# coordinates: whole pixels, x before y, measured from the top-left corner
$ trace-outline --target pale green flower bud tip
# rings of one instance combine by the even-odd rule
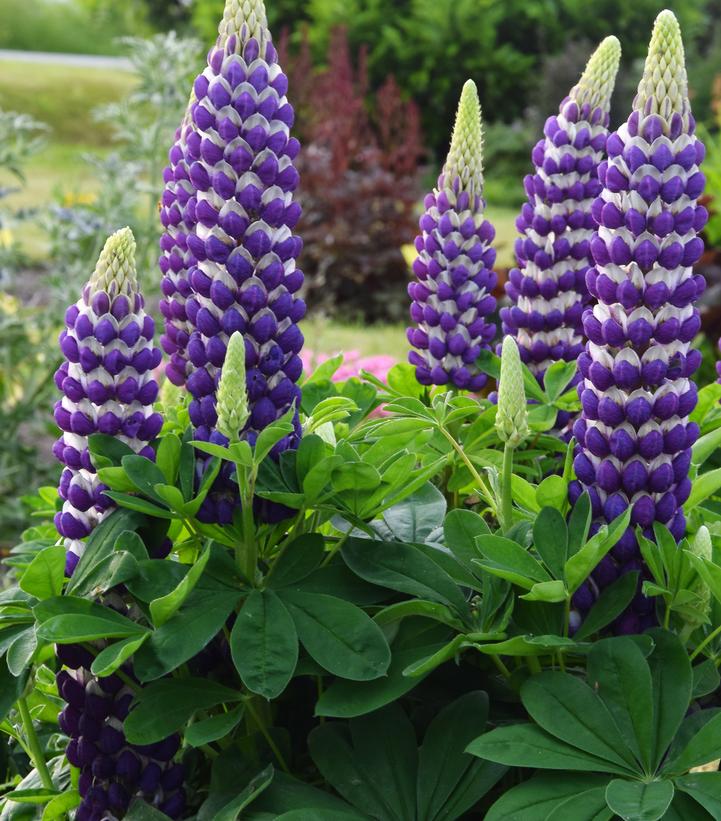
[[[471,80],[467,80],[463,88],[457,112],[449,153],[444,167],[445,185],[451,188],[456,177],[460,179],[461,190],[465,191],[472,196],[481,196],[483,189],[483,158],[482,153],[483,143],[481,109],[476,84]]]
[[[166,378],[162,383],[159,394],[158,401],[162,409],[166,411],[179,406],[182,402],[183,398],[183,393],[180,387],[176,385]]]
[[[686,118],[689,112],[688,85],[684,49],[679,23],[671,10],[664,10],[656,18],[642,77],[633,107],[647,115],[656,113],[668,122],[674,114],[680,114]]]
[[[254,37],[259,42],[269,37],[266,9],[263,0],[226,0],[223,17],[219,26],[219,35],[218,46],[223,47],[231,36],[237,35],[243,43]]]
[[[216,408],[217,414],[217,428],[220,433],[227,437],[230,443],[239,441],[239,436],[248,421],[250,414],[246,383],[245,357],[246,353],[244,340],[242,334],[236,331],[232,335],[228,343],[225,359],[218,388]]]
[[[500,374],[498,388],[498,402],[495,426],[500,439],[515,448],[519,446],[529,435],[527,406],[524,386],[523,373],[518,346],[515,339],[511,336],[505,336],[502,346]]]
[[[100,255],[93,274],[88,283],[92,294],[101,291],[113,294],[134,292],[138,290],[135,261],[136,241],[130,228],[126,227],[117,231],[108,238]]]
[[[578,83],[568,95],[580,105],[589,104],[592,110],[600,108],[607,113],[610,106],[610,101],[614,88],[621,55],[621,48],[619,40],[614,36],[609,36],[602,41],[590,58]]]
[[[711,561],[713,552],[711,536],[707,527],[703,524],[697,532],[692,542],[691,547],[693,553],[698,556],[707,560]]]

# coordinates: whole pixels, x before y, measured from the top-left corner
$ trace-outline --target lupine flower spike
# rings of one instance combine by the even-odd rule
[[[498,278],[492,270],[497,255],[491,244],[495,234],[493,227],[484,218],[481,111],[475,84],[469,80],[463,88],[448,156],[435,190],[425,198],[425,212],[420,221],[420,233],[415,242],[418,256],[413,265],[416,280],[408,286],[412,302],[410,315],[416,326],[408,329],[407,337],[414,350],[409,353],[409,360],[416,368],[417,380],[424,385],[447,385],[476,392],[484,386],[487,377],[475,365],[481,351],[488,348],[495,335],[496,327],[487,317],[495,311],[496,301],[492,294]]]
[[[154,320],[145,312],[135,273],[135,240],[127,227],[112,235],[106,242],[94,272],[77,303],[69,307],[65,316],[65,328],[60,336],[60,346],[65,360],[55,375],[55,383],[64,396],[55,405],[55,419],[63,434],[54,445],[53,453],[65,466],[60,480],[59,493],[65,504],[54,520],[58,530],[65,539],[67,550],[67,573],[71,574],[84,548],[83,541],[110,506],[90,459],[87,436],[97,433],[115,436],[139,453],[152,459],[154,453],[148,444],[159,433],[163,418],[152,408],[159,389],[152,372],[160,363],[161,351],[153,345]]]
[[[591,57],[581,78],[561,104],[558,114],[547,118],[543,137],[532,150],[532,161],[536,170],[523,181],[528,199],[515,223],[521,235],[515,246],[518,267],[511,270],[505,289],[512,305],[500,311],[504,332],[517,338],[522,359],[541,382],[548,366],[558,360],[575,361],[583,349],[582,311],[590,300],[585,280],[591,260],[590,243],[596,224],[591,213],[591,205],[600,192],[598,165],[605,156],[610,102],[620,57],[620,44],[612,35],[604,40]]]
[[[696,203],[704,188],[704,176],[699,170],[705,148],[694,134],[695,124],[689,105],[683,47],[678,23],[671,11],[663,11],[656,19],[645,68],[630,118],[607,141],[608,161],[598,168],[603,190],[592,209],[599,226],[591,244],[596,267],[590,269],[587,280],[590,293],[599,302],[584,314],[583,324],[589,343],[580,358],[582,415],[573,428],[579,446],[574,463],[579,482],[570,488],[573,502],[585,487],[589,492],[596,522],[610,522],[631,505],[631,526],[593,574],[593,580],[576,592],[575,605],[582,612],[589,608],[598,592],[622,573],[642,567],[634,528],[640,527],[648,538],[653,538],[653,522],[665,524],[678,541],[686,532],[682,506],[690,494],[689,465],[698,427],[688,419],[697,402],[697,387],[691,379],[702,358],[690,345],[701,324],[694,304],[706,285],[702,276],[694,275],[692,267],[704,250],[698,234],[707,220],[707,211]],[[653,601],[639,594],[615,628],[620,632],[637,632],[654,622]]]
[[[165,187],[160,204],[160,216],[163,227],[160,243],[161,253],[159,265],[162,274],[160,310],[164,318],[164,333],[161,338],[161,345],[170,358],[166,366],[166,376],[175,385],[183,386],[188,375],[187,346],[192,328],[186,315],[186,302],[191,293],[189,275],[196,262],[188,247],[188,234],[195,221],[196,196],[189,175],[190,164],[200,157],[200,137],[192,128],[192,115],[194,100],[192,96],[183,121],[176,134],[176,140],[169,153],[169,163],[164,172]]]
[[[252,442],[259,431],[282,415],[299,399],[298,380],[303,369],[299,354],[304,340],[297,324],[305,312],[305,303],[296,296],[304,277],[295,264],[303,242],[292,232],[302,212],[292,196],[300,178],[292,163],[299,150],[299,142],[289,134],[295,116],[286,96],[288,82],[277,61],[261,0],[227,0],[217,44],[209,54],[207,67],[194,83],[196,102],[191,115],[201,154],[188,171],[197,199],[194,224],[187,245],[197,264],[191,275],[192,294],[185,307],[193,328],[186,352],[191,364],[187,386],[193,397],[188,409],[198,439],[225,439],[217,429],[216,392],[229,338],[236,330],[243,335],[246,349],[246,376],[250,415],[245,436]],[[277,451],[294,444],[295,434],[279,444]]]

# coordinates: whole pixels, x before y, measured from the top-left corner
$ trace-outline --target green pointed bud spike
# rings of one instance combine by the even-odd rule
[[[569,97],[579,105],[589,104],[592,111],[599,107],[606,112],[610,109],[610,101],[614,88],[621,55],[621,46],[616,36],[609,36],[602,41],[590,58],[578,83],[569,93]]]
[[[218,46],[222,48],[231,36],[236,35],[245,43],[253,37],[260,42],[269,36],[266,10],[263,0],[226,0],[223,17],[219,26],[219,33]]]
[[[680,114],[686,120],[690,112],[684,50],[679,24],[674,14],[668,10],[664,10],[656,18],[642,77],[634,103],[634,109],[641,111],[646,115],[657,114],[669,123],[674,114]]]
[[[108,238],[100,255],[93,274],[88,283],[91,293],[106,292],[112,296],[122,293],[128,294],[137,292],[138,288],[135,261],[136,242],[131,229],[127,227],[117,231]]]
[[[710,609],[711,599],[711,593],[709,588],[705,581],[699,577],[693,587],[693,592],[697,594],[699,598],[699,608],[702,618],[694,618],[687,615],[686,620],[690,629],[694,628],[705,622],[703,617],[707,617]],[[690,549],[693,554],[708,561],[712,561],[713,555],[713,550],[710,532],[706,526],[702,525],[695,535],[690,545]]]
[[[501,363],[498,390],[498,402],[495,426],[501,440],[515,449],[529,436],[527,405],[524,386],[523,373],[518,346],[513,336],[506,336],[503,341],[501,356]]]
[[[471,196],[482,196],[483,188],[483,164],[482,149],[483,145],[481,109],[476,86],[471,79],[464,84],[457,112],[449,153],[443,170],[446,186],[450,188],[456,178],[460,179],[461,189]]]
[[[226,436],[231,444],[239,441],[239,436],[248,421],[250,414],[246,383],[246,375],[245,362],[246,351],[243,337],[240,332],[236,331],[231,336],[229,341],[218,387],[216,407],[217,415],[217,428],[219,432]]]
[[[691,544],[691,551],[696,555],[711,562],[713,552],[710,532],[706,526],[702,525],[697,532]]]

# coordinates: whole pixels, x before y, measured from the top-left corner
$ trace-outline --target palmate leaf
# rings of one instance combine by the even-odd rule
[[[632,774],[636,769],[634,759],[623,740],[607,708],[592,688],[576,677],[560,672],[547,671],[527,680],[521,688],[522,702],[529,714],[540,727],[557,738],[586,752],[610,762]]]
[[[645,769],[650,773],[654,750],[653,700],[651,672],[644,656],[638,645],[631,638],[620,637],[601,641],[593,646],[588,657],[588,681],[597,691],[611,714],[625,742]]]

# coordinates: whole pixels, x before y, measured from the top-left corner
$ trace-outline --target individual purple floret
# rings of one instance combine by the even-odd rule
[[[478,369],[476,362],[482,350],[489,348],[497,327],[487,318],[495,311],[496,301],[492,294],[498,278],[492,269],[497,255],[491,244],[496,232],[484,217],[481,112],[475,84],[470,80],[464,83],[449,153],[435,190],[426,196],[424,213],[420,221],[421,233],[414,242],[419,255],[412,266],[416,279],[407,289],[412,300],[410,315],[415,327],[408,328],[407,337],[414,350],[409,353],[409,362],[415,366],[417,380],[424,385],[447,385],[472,391],[482,389],[487,376]]]
[[[55,525],[67,544],[67,575],[72,573],[84,548],[83,542],[110,506],[90,460],[88,437],[95,432],[115,436],[139,453],[153,459],[153,452],[148,443],[156,437],[162,425],[162,417],[152,409],[159,389],[152,371],[160,364],[161,351],[153,345],[154,325],[153,318],[145,312],[135,273],[135,242],[131,231],[127,227],[112,235],[106,242],[95,269],[78,302],[67,309],[65,327],[60,336],[60,346],[65,360],[55,375],[55,383],[64,396],[55,404],[54,419],[63,432],[53,447],[53,453],[65,466],[61,476],[59,493],[64,502],[62,510],[56,514]]]
[[[548,366],[558,360],[575,361],[583,349],[582,312],[590,300],[584,279],[591,261],[590,242],[596,226],[590,207],[602,188],[598,180],[598,165],[605,156],[610,104],[620,57],[620,46],[616,37],[607,37],[592,55],[581,78],[561,104],[558,115],[548,117],[544,129],[544,138],[535,145],[531,156],[535,172],[524,179],[527,200],[516,223],[520,236],[515,245],[518,267],[511,270],[505,288],[512,305],[500,310],[504,333],[513,335],[518,342],[522,360],[541,381]]]
[[[632,506],[631,525],[574,599],[577,610],[585,613],[600,590],[628,570],[643,569],[634,529],[639,526],[650,539],[654,522],[665,524],[678,541],[685,533],[684,503],[692,490],[688,472],[698,426],[687,419],[697,402],[697,387],[691,379],[702,358],[690,345],[701,325],[695,303],[706,284],[692,269],[704,249],[698,234],[707,220],[707,211],[696,203],[704,188],[704,176],[698,169],[705,153],[702,143],[694,136],[695,124],[690,110],[682,42],[678,24],[672,12],[663,11],[656,20],[645,69],[630,118],[607,140],[608,161],[599,167],[599,177],[604,187],[592,210],[600,228],[591,243],[595,265],[587,276],[589,291],[599,302],[584,313],[583,324],[589,342],[578,363],[584,381],[579,387],[583,411],[573,430],[579,444],[574,464],[578,482],[571,487],[572,502],[585,488],[590,494],[596,522],[609,522]],[[654,622],[653,602],[639,593],[615,627],[618,632],[637,632]]]
[[[225,441],[216,429],[215,395],[229,337],[236,330],[243,334],[246,346],[247,388],[251,414],[243,436],[253,443],[257,433],[299,403],[300,390],[296,384],[303,370],[299,355],[304,340],[297,323],[305,314],[305,304],[297,295],[304,277],[295,264],[303,242],[292,233],[302,211],[292,197],[300,178],[293,164],[300,143],[289,134],[295,116],[286,96],[288,82],[277,61],[261,0],[227,0],[217,45],[209,52],[207,69],[195,80],[192,120],[200,155],[188,171],[197,199],[193,226],[188,237],[188,248],[198,263],[189,276],[193,292],[186,302],[186,311],[193,328],[186,351],[191,364],[187,387],[193,397],[188,409],[198,439]],[[298,422],[296,434],[278,444],[276,451],[291,446],[301,431]]]
[[[194,102],[192,98],[183,122],[177,131],[175,142],[169,153],[169,164],[164,171],[165,188],[161,199],[160,216],[164,231],[160,240],[161,255],[159,259],[159,266],[162,273],[160,310],[164,318],[164,333],[160,340],[162,347],[169,357],[165,372],[168,379],[175,385],[183,386],[189,372],[186,351],[192,327],[186,316],[186,301],[192,292],[188,274],[197,263],[188,248],[188,234],[194,224],[196,199],[189,172],[190,165],[200,157],[200,136],[192,129],[192,109]]]
[[[60,645],[57,649],[57,657],[65,667],[56,676],[58,691],[66,704],[59,716],[60,729],[70,738],[66,751],[68,761],[80,770],[78,786],[82,801],[75,813],[75,821],[100,821],[123,818],[132,799],[140,798],[173,819],[182,818],[185,809],[184,766],[173,761],[180,747],[180,737],[175,734],[157,743],[143,746],[128,744],[122,726],[133,699],[133,692],[117,674],[98,678],[89,671],[94,656],[79,645]],[[115,609],[125,610],[122,602],[116,595],[111,603]],[[132,671],[127,664],[126,675],[132,677]]]

